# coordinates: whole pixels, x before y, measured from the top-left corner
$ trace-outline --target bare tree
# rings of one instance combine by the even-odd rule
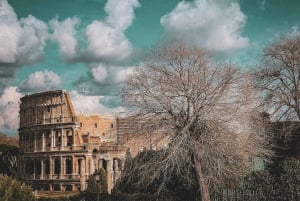
[[[273,120],[277,121],[284,120],[300,120],[300,34],[293,35],[283,38],[267,47],[264,51],[262,62],[262,66],[255,74],[258,88],[262,90],[263,102],[267,108],[268,112],[272,115]]]
[[[255,156],[268,155],[268,151],[265,147],[264,128],[259,116],[252,107],[251,81],[238,70],[230,65],[224,64],[219,65],[212,62],[204,50],[190,47],[180,44],[172,44],[159,49],[150,62],[141,65],[125,84],[123,95],[126,101],[135,113],[140,125],[140,129],[151,127],[152,131],[167,133],[170,142],[165,148],[161,149],[155,157],[149,157],[147,163],[143,160],[134,166],[138,175],[128,175],[133,178],[128,182],[134,182],[138,185],[149,185],[155,182],[161,182],[157,187],[157,191],[161,190],[173,174],[183,174],[191,168],[198,183],[200,195],[199,199],[206,201],[210,200],[210,187],[216,187],[226,179],[240,177],[249,171],[250,159]]]

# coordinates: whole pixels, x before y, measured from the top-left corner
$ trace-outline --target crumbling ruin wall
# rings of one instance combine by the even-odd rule
[[[129,118],[118,118],[113,116],[76,114],[74,110],[70,96],[66,91],[58,90],[54,90],[23,96],[20,101],[20,118],[19,139],[20,154],[18,160],[18,173],[19,179],[31,185],[35,190],[58,191],[68,191],[85,190],[90,176],[95,173],[98,169],[102,168],[107,172],[108,189],[110,193],[124,166],[126,151],[130,150],[132,156],[145,149],[155,149],[164,145],[159,143],[165,139],[163,135],[155,134],[151,133],[147,134],[136,134],[136,122]]]

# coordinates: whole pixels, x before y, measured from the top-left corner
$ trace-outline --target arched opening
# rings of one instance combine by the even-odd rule
[[[55,146],[60,146],[61,144],[61,132],[60,131],[56,131],[55,134]]]
[[[66,133],[67,139],[67,146],[72,146],[73,144],[73,139],[72,132],[69,130],[68,129]]]
[[[26,175],[27,174],[31,175],[34,174],[34,161],[32,159],[28,159],[26,162],[26,169],[25,167],[26,171]]]
[[[46,159],[44,163],[45,163],[45,174],[49,175],[50,173],[50,163],[49,159]]]
[[[96,149],[94,149],[93,152],[93,157],[96,157],[98,155],[99,151]]]
[[[105,160],[103,160],[103,165],[102,163],[103,166],[103,168],[106,172],[107,170],[107,161]]]
[[[78,167],[77,165],[78,169],[78,173],[80,176],[81,172],[81,167],[82,159],[78,159]]]
[[[72,174],[72,159],[70,158],[66,158],[66,174]]]
[[[41,160],[36,160],[36,164],[35,162],[36,166],[36,173],[37,175],[41,175]]]
[[[54,161],[54,174],[60,174],[60,161],[57,157]]]

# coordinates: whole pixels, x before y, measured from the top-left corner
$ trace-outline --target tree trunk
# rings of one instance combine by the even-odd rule
[[[201,164],[199,160],[193,155],[192,156],[192,162],[194,166],[194,173],[196,177],[197,182],[200,193],[200,200],[203,201],[210,201],[210,195],[208,183],[207,179],[204,175],[203,173]]]

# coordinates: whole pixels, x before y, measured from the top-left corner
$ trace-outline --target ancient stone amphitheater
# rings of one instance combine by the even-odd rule
[[[108,189],[110,193],[115,183],[120,176],[124,166],[125,156],[128,151],[134,156],[141,150],[163,146],[165,142],[165,137],[158,134],[134,134],[130,129],[134,124],[130,118],[122,118],[114,116],[94,115],[89,115],[77,114],[74,110],[70,96],[67,91],[59,90],[54,90],[23,96],[20,101],[20,118],[19,139],[20,155],[18,159],[18,171],[19,179],[28,184],[38,191],[42,190],[47,191],[77,191],[86,189],[89,177],[99,169],[102,168],[107,172]]]

